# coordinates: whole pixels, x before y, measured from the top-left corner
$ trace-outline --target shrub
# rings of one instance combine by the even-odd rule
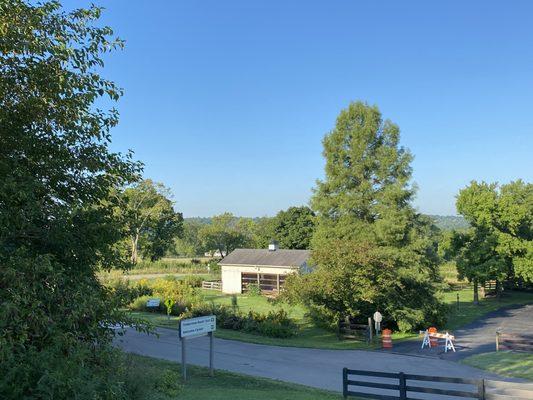
[[[146,306],[147,301],[153,297],[151,296],[140,296],[131,302],[128,306],[129,309],[135,311],[147,311],[148,309]]]
[[[261,290],[258,284],[255,284],[253,283],[248,285],[248,295],[251,296],[260,296],[261,294]]]
[[[216,315],[217,319],[217,326],[222,329],[241,330],[246,332],[265,336],[281,338],[287,338],[296,335],[298,327],[294,321],[288,317],[288,314],[283,310],[271,311],[267,314],[263,314],[251,311],[245,315],[239,313],[227,306],[204,303],[193,306],[189,311],[182,314],[181,318],[189,318],[206,315]]]
[[[203,278],[201,276],[189,275],[182,279],[183,282],[192,287],[201,287],[202,285]]]

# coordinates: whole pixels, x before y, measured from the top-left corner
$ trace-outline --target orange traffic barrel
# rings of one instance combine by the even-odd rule
[[[385,349],[391,349],[392,347],[392,340],[391,335],[392,331],[389,329],[384,329],[382,332],[382,347]]]
[[[432,333],[437,333],[437,328],[433,327],[430,327],[428,330],[429,335],[430,333],[430,347],[438,347],[438,338],[436,337],[431,336]]]

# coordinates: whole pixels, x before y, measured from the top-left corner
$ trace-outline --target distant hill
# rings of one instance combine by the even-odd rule
[[[469,227],[468,222],[461,216],[452,216],[432,215],[428,215],[434,222],[437,227],[442,230],[445,231],[461,229],[465,229]],[[187,221],[194,222],[204,224],[211,224],[211,217],[189,217],[184,219]],[[256,220],[260,218],[252,218]]]
[[[432,218],[436,226],[441,230],[446,231],[464,229],[468,228],[470,226],[468,222],[461,216],[450,216],[432,215],[428,215],[428,217]]]
[[[183,219],[186,222],[196,223],[205,224],[210,224],[211,222],[211,217],[187,217]]]

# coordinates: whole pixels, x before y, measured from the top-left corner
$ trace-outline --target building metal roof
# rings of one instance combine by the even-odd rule
[[[236,249],[220,261],[219,265],[237,265],[258,266],[299,267],[306,263],[310,257],[311,253],[309,250],[300,250],[278,249],[274,251],[266,249]]]

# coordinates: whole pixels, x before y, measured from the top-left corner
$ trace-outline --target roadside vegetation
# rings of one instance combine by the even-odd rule
[[[461,361],[463,363],[478,368],[482,369],[504,376],[527,379],[528,380],[533,381],[533,354],[529,353],[524,353],[504,351],[496,352],[487,353],[471,356]]]
[[[336,393],[264,378],[258,378],[220,370],[216,370],[213,378],[209,374],[209,369],[188,365],[187,369],[188,379],[186,383],[182,381],[180,364],[168,361],[130,354],[122,356],[122,362],[117,370],[129,389],[128,400],[193,400],[202,399],[225,400],[341,400],[342,396]]]

